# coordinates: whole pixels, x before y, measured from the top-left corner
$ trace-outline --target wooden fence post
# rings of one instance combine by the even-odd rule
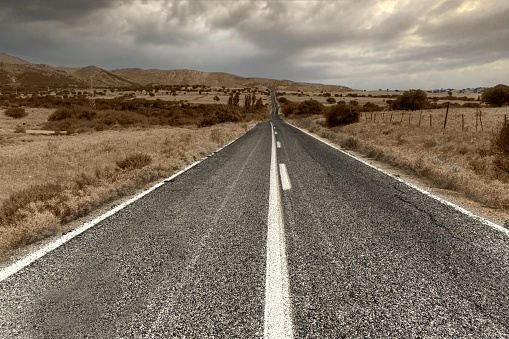
[[[430,123],[430,127],[432,127],[432,117],[431,113],[429,119]]]
[[[462,114],[462,132],[464,129],[464,114]]]
[[[444,123],[444,128],[445,130],[446,126],[448,114],[450,103],[449,101],[448,103],[446,113]]]

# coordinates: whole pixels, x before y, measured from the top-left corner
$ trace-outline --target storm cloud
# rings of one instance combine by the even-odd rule
[[[92,64],[107,69],[130,67],[172,69],[186,68],[207,71],[222,71],[249,77],[264,77],[343,85],[361,89],[396,88],[459,88],[495,85],[499,83],[509,83],[509,2],[501,0],[385,0],[289,1],[131,0],[68,1],[64,0],[23,0],[11,1],[3,0],[0,6],[0,51],[37,63],[67,66],[84,66]]]

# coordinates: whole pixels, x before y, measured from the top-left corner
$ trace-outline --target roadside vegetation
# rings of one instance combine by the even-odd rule
[[[348,104],[344,101],[324,108],[320,114],[300,114],[294,110],[285,117],[292,123],[331,141],[343,148],[351,150],[373,159],[381,161],[423,178],[436,187],[455,191],[472,200],[492,208],[509,211],[509,125],[507,117],[509,113],[507,90],[503,85],[497,87],[497,95],[493,96],[490,88],[483,94],[482,101],[471,105],[456,105],[440,103],[429,99],[424,91],[407,91],[393,100],[387,100],[385,106],[380,106],[367,102],[362,106],[352,101]],[[281,111],[285,113],[285,106],[294,105],[290,100],[284,98]]]
[[[43,97],[29,103],[26,97],[9,97],[9,104],[0,110],[0,225],[0,259],[9,255],[17,249],[51,236],[69,231],[70,223],[118,199],[132,194],[145,187],[165,178],[240,136],[256,123],[268,119],[268,109],[261,99],[261,95],[243,94],[244,100],[235,104],[199,104],[182,101],[151,100],[128,97],[94,100],[93,105],[87,99]],[[26,133],[25,128],[35,130],[49,130],[58,132],[52,135]]]

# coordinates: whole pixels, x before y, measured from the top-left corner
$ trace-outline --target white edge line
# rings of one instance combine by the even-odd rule
[[[493,228],[503,233],[507,236],[509,236],[509,230],[467,210],[462,207],[457,205],[434,194],[422,188],[410,183],[379,168],[349,153],[343,150],[335,145],[312,134],[307,131],[296,126],[292,124],[288,123],[290,125],[296,128],[314,138],[333,148],[354,159],[384,174],[426,195],[446,205],[451,207],[464,214],[480,222],[485,225]]]
[[[208,158],[206,156],[200,160],[179,171],[170,177],[161,182],[158,183],[126,201],[118,205],[112,209],[90,221],[86,222],[81,226],[63,235],[57,239],[38,250],[31,253],[16,261],[12,264],[0,270],[0,282],[1,282],[28,266],[45,255],[82,233],[121,210],[132,203],[158,188],[167,182],[172,180]],[[237,138],[214,152],[216,153],[222,150],[237,140]],[[246,133],[256,126],[258,124],[254,124]]]

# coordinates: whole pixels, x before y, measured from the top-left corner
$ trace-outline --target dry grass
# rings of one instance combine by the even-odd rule
[[[503,123],[505,114],[509,115],[509,108],[483,108],[483,131],[475,129],[475,109],[456,109],[450,110],[446,129],[443,128],[445,110],[425,111],[418,127],[420,112],[414,112],[408,125],[408,112],[395,111],[385,113],[385,121],[382,120],[382,112],[378,113],[376,122],[368,113],[368,121],[363,114],[361,122],[342,127],[328,128],[323,125],[325,120],[322,116],[291,120],[293,123],[348,149],[352,149],[376,160],[382,161],[426,179],[439,188],[454,190],[475,201],[489,207],[509,211],[509,172],[503,168],[504,163],[492,144]],[[462,131],[461,116],[463,114],[465,123]],[[429,127],[429,117],[431,113],[433,126]],[[393,114],[393,123],[389,122],[390,114]],[[403,113],[406,115],[400,120]]]
[[[127,129],[66,136],[37,136],[5,134],[0,145],[0,257],[7,255],[15,249],[46,237],[66,231],[65,223],[85,215],[104,204],[118,198],[132,193],[148,184],[165,177],[212,152],[221,146],[243,134],[247,129],[247,123],[217,125],[207,128],[155,128],[144,130]]]

